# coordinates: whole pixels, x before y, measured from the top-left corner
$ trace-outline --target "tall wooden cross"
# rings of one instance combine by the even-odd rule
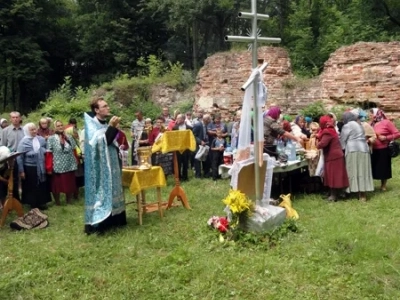
[[[252,19],[252,27],[251,36],[226,36],[224,40],[234,42],[252,42],[252,70],[258,69],[260,72],[253,72],[245,84],[240,88],[245,91],[249,86],[253,84],[253,99],[254,103],[253,107],[254,113],[254,137],[255,175],[255,186],[256,200],[258,201],[262,200],[262,196],[260,193],[260,167],[263,163],[260,159],[261,155],[259,145],[259,132],[264,129],[258,128],[259,110],[257,105],[258,85],[257,83],[260,75],[264,71],[268,64],[265,61],[262,66],[258,67],[258,51],[257,42],[278,43],[282,42],[280,38],[271,38],[258,36],[257,20],[267,20],[270,15],[261,14],[257,14],[257,0],[251,0],[251,13],[241,12],[237,15],[241,18]]]

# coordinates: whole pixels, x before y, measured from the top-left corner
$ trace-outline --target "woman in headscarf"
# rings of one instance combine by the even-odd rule
[[[350,111],[352,113],[357,117],[361,125],[363,126],[365,134],[365,138],[369,147],[370,151],[371,154],[373,145],[375,142],[377,137],[375,132],[371,125],[367,122],[366,121],[367,114],[364,110],[357,108]]]
[[[349,186],[346,191],[348,193],[354,192],[359,194],[359,201],[366,202],[366,192],[373,191],[374,187],[372,175],[371,160],[368,145],[365,138],[365,133],[363,127],[358,121],[357,116],[351,112],[345,112],[342,118],[344,125],[343,125],[340,137],[341,146],[345,151],[345,156],[346,168],[349,180]]]
[[[2,118],[1,120],[0,118],[0,142],[1,140],[1,134],[4,128],[6,128],[8,126],[8,122],[7,119]]]
[[[9,170],[8,163],[5,161],[4,162],[0,164],[0,211],[3,207],[3,205],[7,196],[8,192],[8,181],[10,173]],[[0,160],[4,160],[10,155],[10,150],[8,147],[4,146],[0,146]]]
[[[140,147],[150,146],[149,139],[150,134],[153,128],[152,121],[149,117],[145,121],[145,126],[141,136],[139,140],[139,143]]]
[[[309,148],[311,150],[313,150],[317,149],[317,135],[320,129],[320,127],[318,123],[316,122],[311,122],[309,126],[310,131]]]
[[[42,137],[46,139],[44,140],[47,140],[49,136],[50,136],[55,133],[54,132],[53,130],[48,127],[50,127],[50,123],[48,119],[46,118],[41,118],[39,122],[39,127],[37,131],[37,135]]]
[[[69,127],[68,124],[64,130],[64,134],[71,136],[74,140],[76,145],[75,149],[76,153],[75,154],[77,157],[77,169],[75,172],[76,190],[73,195],[74,199],[78,201],[79,195],[79,189],[80,187],[84,187],[84,166],[83,155],[82,150],[80,144],[80,139],[76,121],[73,117],[69,122]]]
[[[297,137],[299,137],[303,140],[305,140],[310,137],[310,133],[306,126],[305,118],[302,116],[297,116],[295,119],[295,121],[291,123],[292,131],[293,135]]]
[[[71,203],[72,196],[76,189],[75,172],[77,169],[77,161],[75,152],[76,144],[74,139],[69,135],[65,134],[63,124],[60,120],[54,121],[55,134],[49,137],[47,143],[46,168],[46,172],[52,175],[51,184],[51,190],[57,206],[60,205],[60,193],[66,193],[66,200],[67,204]]]
[[[284,130],[277,122],[281,114],[280,107],[274,106],[269,108],[269,110],[265,113],[264,120],[263,125],[264,123],[264,152],[269,154],[276,153],[276,145],[274,145],[274,140],[280,137],[284,137],[301,143],[303,139],[296,137],[290,133]]]
[[[336,201],[339,190],[346,188],[349,186],[348,176],[346,170],[344,155],[340,143],[338,135],[334,127],[334,119],[327,115],[320,117],[320,130],[317,136],[318,141],[317,148],[319,149],[323,149],[324,161],[324,172],[323,177],[324,181],[324,185],[330,188],[330,195],[328,199],[330,201]]]
[[[381,190],[386,191],[387,180],[392,178],[391,158],[388,146],[391,141],[400,138],[400,133],[393,123],[387,119],[383,111],[377,108],[370,109],[370,120],[372,120],[370,125],[372,126],[377,136],[377,138],[373,146],[373,152],[371,157],[372,165],[372,170],[373,178],[377,180],[381,180]]]
[[[51,196],[46,183],[45,158],[46,148],[46,140],[42,137],[37,135],[37,126],[33,123],[28,123],[23,128],[25,136],[19,143],[17,150],[19,152],[23,152],[23,154],[17,157],[17,162],[19,174],[22,181],[22,203],[30,205],[33,208],[46,209],[46,203],[51,202]]]

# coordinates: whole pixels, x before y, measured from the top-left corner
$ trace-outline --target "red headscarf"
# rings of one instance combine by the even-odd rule
[[[338,135],[335,129],[334,122],[335,122],[333,118],[327,115],[325,115],[321,117],[319,121],[320,127],[321,128],[318,134],[318,136],[319,140],[321,138],[323,134],[327,133],[334,136],[338,137]]]
[[[290,122],[286,120],[285,119],[282,123],[282,125],[283,129],[287,132],[291,132],[292,131]]]

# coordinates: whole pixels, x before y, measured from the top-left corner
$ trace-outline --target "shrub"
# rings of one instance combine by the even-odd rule
[[[324,106],[322,101],[318,101],[309,105],[300,111],[302,115],[312,117],[312,118],[314,121],[318,121],[320,117],[328,113]]]

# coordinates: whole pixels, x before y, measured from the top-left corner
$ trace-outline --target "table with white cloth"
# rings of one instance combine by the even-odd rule
[[[299,160],[287,162],[286,164],[282,164],[276,165],[276,162],[273,162],[273,159],[271,159],[268,165],[271,169],[273,167],[272,173],[278,178],[280,189],[280,193],[284,193],[287,192],[292,193],[292,180],[290,174],[295,171],[301,171],[308,168],[308,160]],[[232,169],[232,165],[227,165],[223,164],[219,166],[218,171],[222,178],[227,178],[231,176],[230,171]],[[272,185],[272,178],[267,170],[265,182],[267,187],[267,180],[270,186]],[[284,187],[283,183],[285,178],[289,179],[288,180],[289,187],[288,191],[284,191]],[[267,194],[264,193],[264,197],[271,195],[267,192]]]

